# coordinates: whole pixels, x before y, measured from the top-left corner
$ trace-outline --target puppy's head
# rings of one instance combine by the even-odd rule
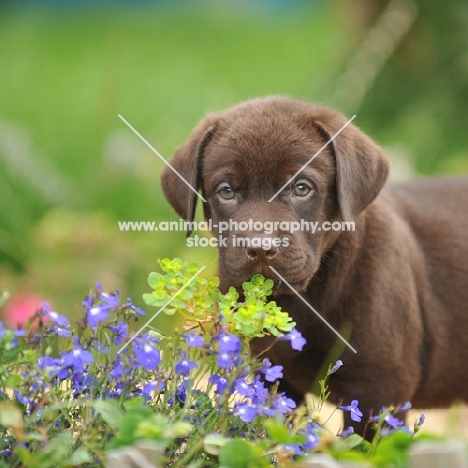
[[[223,288],[232,285],[238,287],[258,272],[279,282],[278,278],[269,267],[273,267],[285,280],[299,290],[305,288],[320,266],[323,255],[336,239],[340,232],[322,229],[323,222],[355,221],[359,215],[375,198],[385,182],[389,168],[388,161],[378,146],[352,124],[347,125],[329,145],[323,147],[347,121],[341,114],[319,106],[283,98],[267,98],[245,102],[223,112],[207,116],[194,131],[186,143],[179,147],[170,162],[173,168],[166,167],[162,175],[162,186],[167,199],[182,218],[189,221],[193,220],[197,198],[195,191],[200,191],[206,201],[203,205],[205,218],[213,220],[214,232],[219,241],[219,274]]]

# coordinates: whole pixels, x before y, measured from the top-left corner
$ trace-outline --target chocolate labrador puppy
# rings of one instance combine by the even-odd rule
[[[468,178],[438,178],[383,188],[389,171],[389,164],[381,148],[351,123],[305,167],[296,174],[347,121],[341,114],[320,106],[279,97],[251,100],[219,113],[208,115],[196,128],[186,143],[177,149],[170,163],[207,200],[203,205],[205,218],[213,220],[215,236],[224,235],[227,242],[219,246],[219,273],[222,288],[237,287],[259,272],[275,281],[275,301],[292,316],[308,343],[301,352],[292,350],[288,342],[278,342],[266,352],[272,363],[284,365],[283,390],[298,401],[309,391],[324,365],[335,360],[339,351],[345,366],[330,377],[331,402],[347,404],[355,398],[364,414],[362,423],[353,423],[345,416],[345,426],[353,425],[358,432],[365,434],[368,417],[384,406],[400,405],[407,401],[420,408],[446,407],[456,400],[467,401],[468,394]],[[162,186],[168,200],[182,219],[193,220],[197,196],[167,167],[162,174]],[[229,232],[220,233],[219,225],[230,220],[237,222],[260,221],[274,227],[267,232],[236,230],[236,224]],[[357,353],[346,346],[339,347],[336,335],[291,290],[288,284],[304,297],[331,326],[345,335]],[[292,232],[282,227],[301,220],[319,222],[315,232],[303,229]],[[323,222],[336,223],[354,221],[355,231],[326,230]],[[253,351],[257,353],[269,348],[268,338],[252,343]],[[251,241],[240,245],[233,241],[240,237]],[[280,279],[270,266],[285,280]]]

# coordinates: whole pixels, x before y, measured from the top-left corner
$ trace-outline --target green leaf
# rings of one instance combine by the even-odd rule
[[[119,427],[120,424],[124,415],[123,411],[119,404],[116,401],[108,399],[109,400],[101,400],[95,401],[92,405],[96,412],[101,415],[104,421],[108,424],[114,427]]]
[[[156,289],[160,286],[161,280],[163,278],[161,274],[156,272],[151,272],[148,277],[148,284],[152,289]]]
[[[2,402],[0,405],[0,424],[6,427],[14,427],[19,428],[23,426],[23,414],[21,410],[14,404],[9,402]]]
[[[231,440],[219,434],[209,434],[204,437],[204,448],[205,452],[211,455],[219,456],[221,449]]]
[[[175,308],[169,308],[167,307],[163,310],[164,314],[171,316],[175,314],[176,310]]]
[[[267,420],[264,425],[271,439],[275,442],[279,444],[298,444],[306,442],[307,438],[305,436],[294,434],[290,434],[287,428],[283,425],[274,420]]]
[[[2,386],[9,389],[16,390],[19,386],[21,383],[21,376],[13,373],[8,375],[8,376],[4,381]]]
[[[237,438],[230,441],[221,448],[219,459],[220,465],[221,465],[227,468],[259,468],[268,467],[269,463],[264,459],[262,457],[262,450],[253,444],[246,441],[246,440]]]
[[[66,464],[70,466],[78,466],[87,463],[91,463],[94,461],[94,457],[84,448],[78,448],[67,461]]]
[[[353,434],[343,439],[339,438],[336,439],[335,450],[337,451],[344,452],[349,451],[357,447],[363,443],[364,439],[360,436],[357,434]]]

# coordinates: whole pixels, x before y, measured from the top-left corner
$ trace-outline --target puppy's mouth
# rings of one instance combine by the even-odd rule
[[[286,282],[279,278],[272,278],[275,283],[273,290],[273,295],[284,294],[294,294],[297,292],[302,292],[306,290],[309,283],[312,277],[306,277],[300,280],[290,281]]]

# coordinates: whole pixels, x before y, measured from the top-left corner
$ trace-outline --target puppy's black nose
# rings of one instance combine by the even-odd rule
[[[266,263],[270,262],[276,256],[278,252],[278,248],[272,245],[267,249],[260,247],[247,247],[246,252],[247,256],[250,260],[259,262]]]

